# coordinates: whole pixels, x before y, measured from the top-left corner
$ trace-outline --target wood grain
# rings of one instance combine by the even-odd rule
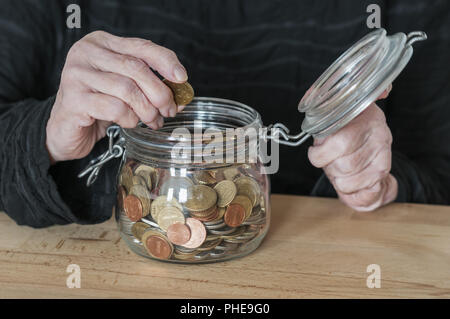
[[[0,213],[0,298],[193,298],[337,298],[382,298],[405,297],[450,298],[450,208],[442,206],[403,204],[393,204],[371,213],[356,213],[333,199],[278,195],[272,195],[272,224],[268,235],[259,249],[247,257],[221,263],[198,265],[177,265],[148,260],[129,251],[119,236],[115,223],[112,219],[102,224],[85,226],[78,225],[58,226],[38,230],[16,225],[6,214]],[[66,288],[66,267],[70,264],[78,264],[81,268],[81,289]],[[369,264],[378,264],[381,268],[381,288],[369,289],[366,285],[367,274],[366,269]]]

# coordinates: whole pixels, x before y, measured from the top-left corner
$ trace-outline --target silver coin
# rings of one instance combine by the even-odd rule
[[[210,256],[210,252],[208,251],[204,252],[202,252],[198,254],[197,253],[194,257],[194,259],[198,260],[202,260],[208,258]]]
[[[182,253],[192,253],[196,251],[196,249],[194,249],[186,248],[182,246],[174,245],[176,251],[180,251]]]
[[[205,225],[205,227],[209,230],[215,230],[228,226],[224,223],[226,222],[222,222],[222,223],[214,225]]]
[[[215,221],[203,222],[205,226],[214,225],[216,225],[224,222],[223,218],[222,218],[219,220]]]
[[[239,245],[238,244],[228,243],[225,242],[215,247],[215,250],[218,250],[229,251],[237,249]]]
[[[223,250],[215,250],[209,253],[212,258],[217,258],[222,257],[228,254],[227,253],[227,252]]]
[[[209,230],[208,229],[209,233],[219,235],[228,235],[232,233],[236,230],[236,228],[232,228],[228,227],[229,228],[226,228],[218,230],[214,230],[214,229]]]

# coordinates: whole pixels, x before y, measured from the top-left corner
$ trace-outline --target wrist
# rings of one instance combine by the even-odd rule
[[[46,129],[46,142],[45,146],[50,160],[50,164],[53,165],[57,163],[59,161],[55,151],[56,149],[54,141],[52,140],[52,136],[54,136],[54,134],[52,134],[51,126],[50,121],[51,123],[51,119],[49,119]]]

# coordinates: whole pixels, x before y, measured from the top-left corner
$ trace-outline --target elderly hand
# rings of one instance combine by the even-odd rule
[[[118,37],[99,30],[89,34],[73,45],[69,51],[62,73],[59,89],[46,128],[47,134],[46,145],[52,162],[81,158],[89,154],[96,142],[105,135],[107,127],[113,122],[124,128],[134,128],[140,120],[155,130],[163,126],[163,117],[173,116],[182,109],[176,107],[171,90],[153,73],[150,67],[172,82],[181,83],[187,81],[187,74],[174,52],[144,39]]]
[[[339,131],[323,139],[315,139],[313,146],[309,148],[308,155],[312,164],[319,168],[323,168],[325,173],[334,187],[341,201],[358,211],[371,211],[394,200],[397,196],[398,186],[396,179],[389,173],[391,168],[391,150],[392,136],[383,112],[376,104],[372,103],[366,110]],[[386,98],[390,91],[390,87],[378,98]]]

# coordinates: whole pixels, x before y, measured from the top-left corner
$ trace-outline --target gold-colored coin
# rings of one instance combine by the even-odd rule
[[[245,219],[246,219],[251,215],[252,209],[253,208],[251,200],[247,197],[243,195],[237,195],[233,200],[231,203],[232,204],[238,204],[242,206],[244,208],[245,212]]]
[[[174,197],[170,200],[168,200],[168,197],[164,195],[161,196],[159,196],[152,202],[151,209],[151,215],[154,221],[158,223],[158,217],[161,210],[166,207],[171,206],[178,208],[180,211],[184,211],[182,207]]]
[[[129,193],[131,188],[133,185],[133,173],[131,168],[129,164],[125,164],[122,169],[120,176],[120,180],[119,181],[122,186],[126,189],[127,193]]]
[[[222,170],[217,170],[218,169],[214,170],[209,170],[208,173],[217,181],[219,181],[225,179],[223,175],[223,174]]]
[[[152,180],[151,173],[148,171],[141,170],[135,177],[139,177],[139,178],[143,179],[144,182],[146,187],[147,187],[149,191],[152,191],[153,187],[152,182],[153,182]]]
[[[149,179],[147,179],[147,184],[151,183],[151,187],[149,184],[148,186],[151,191],[155,188],[157,184],[159,179],[159,175],[157,169],[153,167],[143,164],[139,164],[139,165],[135,167],[134,172],[135,175],[141,175],[145,177],[148,175],[146,174],[140,174],[143,172],[147,172],[151,175]]]
[[[218,214],[217,208],[218,207],[214,205],[209,209],[205,211],[195,212],[190,212],[190,215],[194,218],[201,221],[206,222],[210,221],[215,220]]]
[[[218,239],[221,239],[221,235],[218,235],[208,234],[205,240],[205,242],[210,241],[214,241]]]
[[[237,190],[236,186],[232,181],[228,180],[224,180],[218,183],[217,183],[214,189],[217,193],[218,197],[217,206],[220,207],[224,207],[231,203],[235,196],[237,192]]]
[[[243,195],[247,197],[251,200],[252,206],[256,206],[258,202],[259,196],[259,187],[256,181],[251,178],[244,176],[238,178],[234,181],[236,185],[237,189],[237,194],[239,195]]]
[[[195,217],[206,217],[212,215],[215,211],[217,207],[215,206],[217,205],[213,205],[213,206],[207,209],[208,210],[200,211],[190,211],[190,214]]]
[[[180,83],[176,83],[169,81],[165,78],[163,81],[171,90],[173,94],[175,102],[178,106],[182,105],[186,105],[188,104],[193,100],[194,96],[194,91],[192,87],[188,82]]]
[[[173,206],[167,206],[163,208],[162,208],[158,214],[158,218],[157,222],[161,229],[165,231],[167,231],[168,227],[173,224],[178,222],[183,224],[185,223],[185,219],[184,215],[181,210]]]
[[[194,178],[199,184],[206,185],[210,185],[216,183],[216,179],[207,171],[198,171],[194,173]]]
[[[204,185],[194,185],[188,189],[187,193],[187,200],[185,203],[185,207],[190,211],[204,211],[210,208],[216,204],[217,200],[217,195],[216,191],[212,188]]]
[[[117,201],[118,209],[119,211],[123,211],[124,207],[123,204],[125,199],[127,195],[126,188],[120,185],[118,186],[117,195]]]
[[[216,219],[214,220],[218,220],[222,219],[226,211],[226,208],[225,207],[221,207],[217,209],[219,210],[218,211],[219,213]]]
[[[240,174],[239,170],[235,167],[230,167],[223,170],[223,175],[225,179],[229,180],[233,180]]]
[[[197,251],[206,251],[211,250],[218,246],[222,241],[223,239],[221,238],[217,238],[219,239],[213,240],[205,241],[201,246],[197,248]]]
[[[139,198],[142,204],[143,212],[143,217],[148,215],[150,213],[151,201],[151,196],[146,186],[140,185],[133,185],[130,190],[130,194],[135,196]]]
[[[132,178],[133,185],[141,185],[147,187],[147,184],[144,178],[145,177],[143,177],[139,175],[134,175]]]
[[[200,252],[196,251],[189,253],[183,253],[179,251],[177,251],[173,253],[173,257],[180,260],[189,260],[194,259],[195,255],[196,255]]]
[[[147,229],[151,227],[145,223],[141,222],[137,222],[135,223],[134,223],[131,229],[131,231],[134,237],[140,241],[141,241],[142,236]]]

